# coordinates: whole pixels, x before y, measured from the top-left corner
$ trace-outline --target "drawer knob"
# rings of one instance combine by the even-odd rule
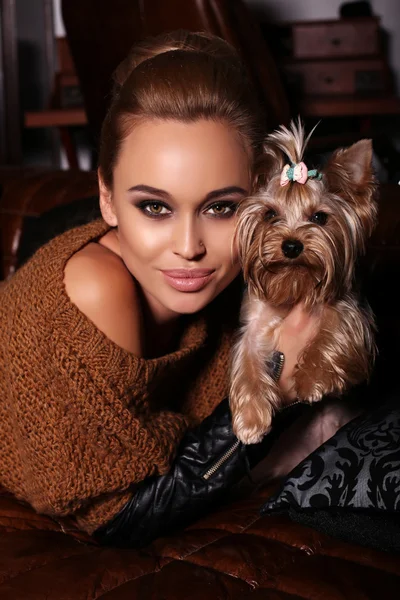
[[[328,84],[334,83],[333,82],[334,80],[332,76],[325,76],[324,78],[324,82]]]
[[[341,44],[341,39],[339,38],[333,38],[330,40],[332,45],[337,47],[338,46]]]

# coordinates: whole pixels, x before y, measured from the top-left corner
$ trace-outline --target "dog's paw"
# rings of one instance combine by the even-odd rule
[[[245,444],[254,444],[260,442],[269,431],[271,426],[272,416],[272,409],[265,396],[257,398],[254,394],[247,401],[239,403],[237,410],[232,407],[232,421],[233,431],[239,440]]]
[[[297,397],[301,400],[311,403],[320,401],[327,392],[325,383],[317,378],[315,373],[310,373],[304,369],[297,369],[294,375],[294,385]]]
[[[233,429],[234,432],[239,441],[246,445],[255,444],[261,442],[264,437],[270,430],[270,421],[268,425],[254,422],[254,419],[248,421],[245,419],[238,419],[236,423],[234,424]]]

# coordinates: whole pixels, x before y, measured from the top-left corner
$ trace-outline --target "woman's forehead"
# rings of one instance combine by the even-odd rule
[[[167,191],[172,195],[195,188],[206,193],[215,189],[231,186],[248,187],[249,174],[250,168],[248,155],[239,136],[226,125],[220,122],[203,120],[190,123],[185,123],[174,121],[147,121],[134,128],[124,141],[114,173],[114,183],[127,189],[139,184],[145,184]]]

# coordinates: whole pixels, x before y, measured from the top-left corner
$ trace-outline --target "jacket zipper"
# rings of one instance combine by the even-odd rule
[[[287,405],[282,408],[279,412],[283,412],[283,411],[288,409],[295,405],[305,403],[301,400],[297,400],[293,402],[292,403]]]
[[[203,479],[208,480],[232,455],[238,447],[241,441],[236,440],[232,446],[205,472],[202,477]]]
[[[283,370],[285,359],[285,357],[283,353],[280,353],[279,359],[279,363],[277,371],[275,374],[274,379],[277,383],[278,382],[281,376]]]
[[[213,464],[202,476],[203,480],[207,480],[218,471],[221,467],[232,455],[236,450],[240,444],[240,440],[236,440],[230,448],[217,460]],[[282,408],[280,412],[281,412],[295,405],[303,403],[301,400],[297,400],[292,403]]]

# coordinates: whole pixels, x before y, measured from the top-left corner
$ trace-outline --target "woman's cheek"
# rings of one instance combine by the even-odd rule
[[[121,244],[125,252],[130,254],[133,258],[137,258],[147,262],[157,257],[167,243],[167,234],[163,228],[157,227],[155,223],[148,223],[142,218],[140,223],[136,220],[134,227],[128,229],[121,232]]]

